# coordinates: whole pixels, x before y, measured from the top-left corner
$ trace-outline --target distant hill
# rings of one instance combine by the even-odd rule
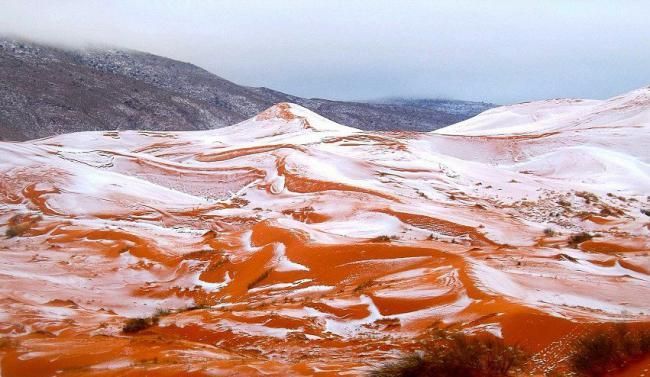
[[[291,102],[299,104],[339,123],[365,130],[397,130],[430,131],[464,120],[494,106],[490,104],[473,102],[436,100],[394,100],[370,103],[337,101],[301,98],[266,88],[249,87],[238,85],[191,64],[132,50],[100,49],[70,50],[19,40],[0,38],[0,140],[27,140],[76,131],[127,129],[166,130],[196,130],[218,128],[240,122],[279,102]]]
[[[497,106],[497,105],[490,103],[441,99],[404,98],[400,97],[394,97],[375,101],[372,103],[398,105],[416,107],[427,109],[434,109],[448,113],[448,114],[464,116],[468,114],[477,114]]]

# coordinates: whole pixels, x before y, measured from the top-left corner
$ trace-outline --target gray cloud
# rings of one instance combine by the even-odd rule
[[[554,97],[604,98],[650,84],[650,1],[377,1],[288,1],[124,1],[62,0],[58,1],[0,0],[0,32],[53,43],[77,46],[92,44],[112,45],[147,51],[196,64],[237,83],[268,87],[303,96],[345,99],[366,99],[395,96],[445,97],[506,103]]]

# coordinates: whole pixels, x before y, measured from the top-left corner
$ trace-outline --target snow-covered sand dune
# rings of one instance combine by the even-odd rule
[[[494,108],[471,119],[428,134],[364,132],[332,122],[298,105],[281,103],[238,125],[204,132],[82,132],[22,143],[0,143],[0,230],[11,236],[0,241],[3,262],[0,268],[0,332],[9,340],[1,352],[4,375],[120,375],[133,370],[163,375],[216,373],[294,375],[363,373],[366,366],[390,356],[390,349],[410,348],[431,326],[452,325],[470,331],[489,331],[536,352],[558,346],[567,330],[582,332],[596,321],[646,321],[650,319],[649,211],[650,202],[650,89],[644,88],[606,101],[552,100]],[[158,309],[170,310],[156,326],[133,336],[119,331],[127,317],[152,315]],[[594,238],[572,242],[571,235],[588,231]],[[527,329],[533,323],[547,332]]]

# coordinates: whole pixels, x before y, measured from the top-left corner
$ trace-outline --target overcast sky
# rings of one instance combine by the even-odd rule
[[[89,0],[65,1],[0,0],[0,34],[11,34],[43,41],[80,45],[91,43],[128,47],[190,62],[237,83],[255,86],[265,86],[300,96],[340,99],[372,99],[393,96],[439,97],[507,103],[538,99],[562,97],[605,98],[650,84],[650,1],[560,1],[458,1],[382,1],[376,0],[278,1],[95,1]]]

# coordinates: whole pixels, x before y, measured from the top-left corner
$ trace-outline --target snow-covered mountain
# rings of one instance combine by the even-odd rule
[[[193,65],[138,51],[109,49],[68,50],[29,42],[8,39],[0,37],[0,140],[26,140],[78,131],[139,129],[163,131],[170,130],[202,130],[228,126],[251,117],[276,103],[294,102],[318,112],[340,123],[368,130],[399,130],[430,131],[468,118],[494,105],[482,103],[459,101],[448,101],[413,104],[348,102],[301,98],[266,88],[248,87],[236,84]]]
[[[7,340],[2,349],[2,375],[80,375],[115,376],[127,373],[273,375],[363,375],[369,367],[394,356],[398,350],[413,349],[432,327],[452,327],[470,333],[488,332],[520,345],[534,356],[527,368],[531,376],[562,367],[572,339],[603,321],[650,321],[648,294],[650,287],[650,197],[650,147],[648,89],[642,89],[605,101],[554,100],[502,107],[432,133],[369,132],[337,124],[297,104],[280,103],[243,122],[220,129],[183,132],[120,131],[72,133],[25,143],[0,143],[0,228],[8,237],[0,241],[3,262],[0,268],[0,330]],[[121,331],[127,318],[149,316],[164,308],[150,328],[133,334]]]

